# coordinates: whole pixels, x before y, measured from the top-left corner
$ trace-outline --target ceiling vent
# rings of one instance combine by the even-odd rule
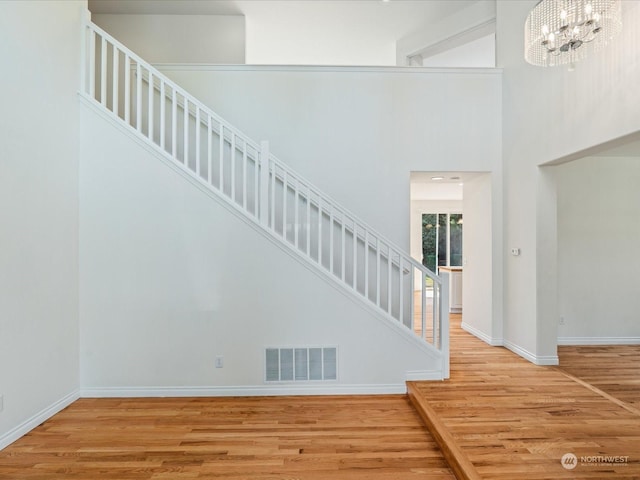
[[[265,382],[326,381],[337,381],[337,347],[274,347],[265,349]]]

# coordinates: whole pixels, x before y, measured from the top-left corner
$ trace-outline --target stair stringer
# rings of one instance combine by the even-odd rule
[[[387,318],[310,261],[216,193],[154,145],[144,139],[93,100],[81,95],[82,103],[80,232],[81,272],[81,382],[83,395],[154,395],[338,393],[379,393],[404,392],[406,379],[442,379],[442,354],[402,325]],[[303,382],[264,384],[263,348],[269,346],[328,346],[339,347],[339,376],[336,382]],[[203,240],[193,233],[195,229],[208,230],[214,245],[222,246],[216,235],[231,235],[223,242],[226,249],[236,250],[234,254],[216,252],[214,260],[187,253],[188,271],[171,261],[167,266],[181,271],[176,275],[196,291],[191,299],[186,289],[178,296],[167,284],[179,290],[182,282],[160,278],[154,261],[164,262],[176,250],[171,245],[184,234],[200,254],[205,251]],[[140,285],[141,292],[127,292],[114,265],[120,266],[131,275],[144,275],[129,286]],[[243,244],[250,236],[265,254],[242,251]],[[232,301],[224,296],[234,291],[226,282],[245,290]],[[214,369],[214,356],[225,355],[225,368]],[[143,208],[146,213],[134,221],[127,209]],[[181,212],[154,212],[155,206],[164,202],[167,209],[179,208]],[[198,219],[185,220],[194,207],[203,214]],[[220,262],[224,267],[218,276],[209,271],[220,267],[211,261]],[[153,247],[154,235],[167,245]],[[163,222],[173,215],[177,224],[168,226]],[[215,223],[226,226],[221,234],[217,233]],[[268,317],[272,327],[255,319]],[[256,280],[253,276],[267,273],[269,278]],[[158,198],[148,199],[144,191],[150,191]],[[157,185],[167,183],[169,188],[154,190]],[[157,231],[150,232],[145,222],[153,224]],[[160,249],[149,258],[149,248]],[[146,231],[139,235],[131,231],[137,228]]]

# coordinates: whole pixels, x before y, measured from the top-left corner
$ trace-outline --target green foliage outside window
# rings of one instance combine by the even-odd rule
[[[463,225],[462,214],[448,214],[422,214],[422,239],[423,265],[435,273],[437,272],[437,266],[462,266],[462,243]]]

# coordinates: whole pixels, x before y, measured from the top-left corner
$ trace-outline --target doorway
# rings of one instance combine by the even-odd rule
[[[493,255],[492,192],[493,187],[491,174],[480,172],[411,172],[410,252],[415,259],[437,274],[446,269],[449,274],[450,304],[451,322],[457,322],[473,334],[487,341],[493,337],[494,323]],[[418,277],[414,285],[422,285]],[[428,283],[427,297],[431,296]]]

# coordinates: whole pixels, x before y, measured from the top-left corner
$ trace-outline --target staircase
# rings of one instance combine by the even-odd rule
[[[418,336],[442,358],[442,378],[449,377],[448,284],[446,275],[437,276],[271,154],[268,142],[254,142],[97,26],[89,22],[84,28],[83,62],[80,95],[145,140],[149,145],[242,216],[259,226],[261,230],[284,246],[300,260],[320,272],[326,280],[334,283],[380,315],[402,327],[402,335]]]

